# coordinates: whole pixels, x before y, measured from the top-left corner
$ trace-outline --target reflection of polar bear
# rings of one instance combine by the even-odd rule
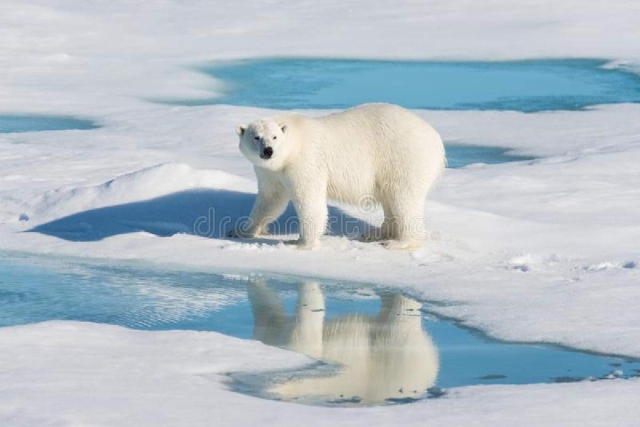
[[[325,321],[325,308],[324,297],[317,283],[300,283],[297,304],[293,318],[287,317],[281,300],[262,283],[250,283],[249,294],[255,321],[254,330],[255,338],[267,344],[284,347],[324,361],[337,363],[343,366],[335,376],[303,378],[275,386],[272,391],[286,399],[314,396],[332,399],[342,399],[359,398],[361,404],[381,403],[390,398],[405,398],[418,397],[435,383],[439,367],[439,360],[436,348],[428,335],[422,328],[419,303],[401,295],[383,295],[381,308],[377,317],[350,315]]]
[[[433,128],[413,113],[398,106],[386,104],[368,104],[319,118],[310,118],[295,114],[286,114],[254,122],[247,126],[238,126],[237,131],[240,138],[240,150],[253,164],[258,181],[259,191],[247,229],[239,228],[231,232],[231,236],[254,237],[266,233],[269,224],[282,214],[289,199],[293,202],[300,221],[300,248],[309,248],[316,245],[319,237],[325,230],[327,219],[327,199],[359,205],[375,202],[381,204],[384,211],[384,221],[381,228],[364,235],[367,240],[384,239],[388,248],[407,249],[419,247],[424,236],[424,209],[425,197],[445,166],[445,154],[441,138]]]

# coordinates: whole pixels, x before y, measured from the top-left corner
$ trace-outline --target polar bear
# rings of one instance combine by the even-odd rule
[[[320,397],[331,400],[356,399],[362,405],[380,404],[390,399],[419,398],[436,383],[440,365],[438,351],[428,332],[423,329],[420,303],[403,295],[387,293],[380,295],[381,305],[377,316],[350,314],[327,319],[325,299],[319,284],[315,282],[301,282],[298,286],[298,299],[293,316],[288,316],[280,297],[261,280],[248,283],[248,292],[254,318],[254,338],[266,344],[285,348],[327,362],[337,364],[341,367],[334,375],[326,376],[295,377],[288,381],[275,384],[269,391],[286,400]]]
[[[417,115],[397,105],[377,103],[366,104],[322,117],[314,118],[289,113],[255,121],[248,125],[239,125],[236,130],[240,140],[239,147],[243,155],[253,163],[258,182],[259,192],[248,223],[230,232],[230,237],[255,237],[266,234],[269,224],[283,213],[290,199],[293,203],[300,222],[299,248],[308,249],[317,246],[320,237],[325,231],[328,214],[327,200],[360,205],[375,202],[383,208],[384,220],[380,229],[370,230],[363,235],[366,241],[382,240],[389,249],[413,249],[421,246],[425,236],[424,206],[427,193],[439,177],[446,163],[444,146],[438,133]]]

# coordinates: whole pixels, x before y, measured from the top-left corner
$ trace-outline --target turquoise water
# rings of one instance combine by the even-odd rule
[[[390,102],[414,109],[457,110],[510,110],[528,112],[551,110],[577,110],[599,104],[640,102],[640,76],[623,69],[605,69],[605,60],[587,59],[533,60],[498,62],[455,62],[363,60],[316,58],[273,58],[214,62],[198,70],[226,83],[226,89],[221,96],[205,99],[179,100],[171,103],[182,105],[226,104],[279,109],[340,109],[367,102]]]
[[[25,115],[19,115],[5,114],[0,116],[0,133],[32,132],[37,131],[72,130],[89,130],[99,127],[96,123],[90,120],[61,116]]]
[[[530,161],[536,159],[534,156],[517,155],[512,153],[507,149],[499,147],[475,146],[470,145],[450,144],[445,142],[445,146],[447,159],[447,168],[459,168],[474,164],[482,163],[487,164],[495,164],[522,161]]]
[[[194,330],[215,331],[245,339],[259,338],[266,343],[305,352],[312,350],[293,345],[287,331],[312,331],[325,326],[325,347],[329,345],[326,328],[340,332],[340,327],[353,328],[354,322],[369,327],[367,355],[361,355],[362,345],[339,347],[340,357],[352,357],[359,364],[360,356],[375,359],[390,354],[402,363],[392,367],[384,364],[374,370],[399,381],[429,373],[420,366],[428,361],[426,357],[403,358],[410,348],[432,349],[439,354],[437,378],[433,383],[424,383],[424,390],[417,387],[404,397],[390,396],[380,401],[364,401],[368,404],[401,403],[444,393],[451,387],[482,384],[521,384],[589,380],[612,376],[629,377],[637,374],[640,364],[637,360],[579,352],[551,346],[515,344],[496,341],[430,313],[428,304],[390,290],[373,286],[333,281],[302,280],[291,277],[243,277],[199,272],[153,269],[135,265],[92,264],[66,260],[5,256],[0,258],[0,327],[27,324],[49,320],[70,320],[112,324],[140,330]],[[231,387],[264,397],[278,398],[266,389],[274,384],[343,375],[328,359],[305,370],[265,374],[239,373],[232,378]],[[317,404],[358,404],[358,396],[347,396],[345,401],[300,396],[292,400]],[[400,337],[390,341],[387,336]]]

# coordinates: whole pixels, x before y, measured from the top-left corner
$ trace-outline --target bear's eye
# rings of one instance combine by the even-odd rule
[[[273,140],[277,139],[277,136],[273,136],[272,140],[273,138]]]
[[[259,136],[255,136],[254,138],[255,140],[259,140],[261,138]]]

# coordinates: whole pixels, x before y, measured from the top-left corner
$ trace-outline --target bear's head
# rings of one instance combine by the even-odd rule
[[[241,153],[256,166],[275,171],[280,170],[283,166],[288,156],[289,150],[287,138],[287,125],[279,123],[273,120],[265,119],[253,122],[248,125],[241,125],[237,126],[236,131],[240,139],[239,146]]]

